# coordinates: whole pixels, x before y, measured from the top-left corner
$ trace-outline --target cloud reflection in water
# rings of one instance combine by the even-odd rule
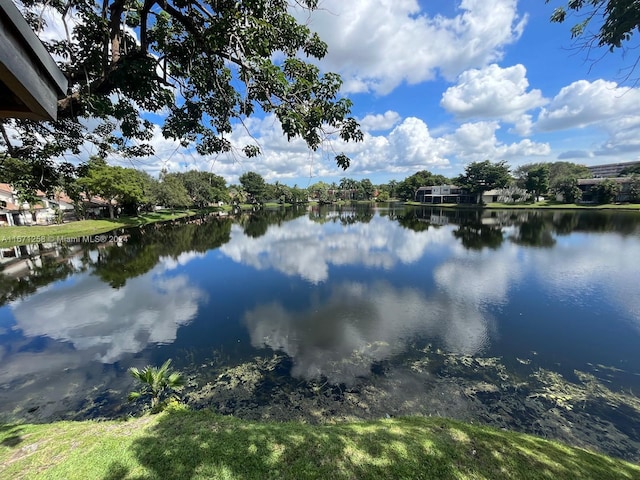
[[[428,234],[403,228],[385,218],[376,216],[368,223],[357,223],[347,226],[315,223],[306,217],[300,217],[281,226],[271,225],[265,235],[255,238],[245,235],[240,227],[235,224],[232,228],[232,240],[221,247],[220,251],[236,262],[248,265],[259,270],[274,269],[290,276],[299,276],[315,284],[329,280],[329,266],[355,265],[376,268],[389,269],[400,264],[410,264],[421,258],[429,245],[451,243],[451,232],[447,229],[430,229]]]
[[[265,235],[257,239],[245,236],[239,230],[233,232],[232,241],[220,249],[234,260],[261,269],[273,268],[289,275],[298,275],[311,282],[329,281],[329,265],[348,265],[385,268],[418,262],[431,247],[449,252],[435,268],[415,273],[415,287],[399,288],[383,281],[343,283],[331,286],[331,295],[303,311],[286,310],[284,302],[271,302],[246,312],[245,320],[254,347],[267,347],[284,352],[294,359],[293,375],[308,379],[323,376],[336,383],[352,383],[357,377],[368,375],[374,363],[402,353],[411,339],[417,336],[435,339],[449,351],[475,355],[487,347],[494,328],[490,308],[506,303],[509,290],[523,275],[517,259],[518,246],[506,244],[496,251],[470,251],[459,246],[451,234],[454,227],[431,228],[417,233],[383,217],[374,217],[371,222],[354,224],[344,227],[331,224],[316,224],[303,217],[280,227],[272,226]],[[435,283],[436,289],[424,291],[421,287],[422,282]]]
[[[472,297],[452,299],[443,282],[444,290],[429,299],[417,288],[398,289],[385,282],[374,282],[373,284],[346,283],[335,286],[329,298],[303,311],[290,311],[278,302],[262,305],[245,313],[245,320],[253,346],[257,348],[267,347],[286,353],[294,360],[292,375],[306,379],[325,377],[333,383],[351,384],[359,377],[368,376],[374,363],[402,353],[415,336],[439,338],[446,349],[457,353],[474,354],[486,347],[489,340],[491,317]]]
[[[19,414],[34,405],[39,409],[30,418],[71,415],[85,408],[98,408],[95,396],[113,395],[120,399],[130,387],[131,379],[112,364],[138,353],[151,345],[171,343],[175,340],[178,328],[190,322],[197,314],[199,306],[207,297],[205,292],[192,284],[185,274],[170,276],[168,272],[200,255],[185,253],[175,258],[165,257],[148,273],[128,280],[124,287],[115,290],[94,275],[84,273],[76,275],[69,281],[39,289],[35,294],[9,305],[15,320],[14,329],[21,331],[22,336],[0,346],[0,384],[12,386],[3,390],[0,400],[7,410]],[[143,358],[133,363],[146,362]]]
[[[15,302],[11,306],[16,322],[15,328],[20,329],[25,337],[45,336],[52,339],[71,343],[76,350],[91,352],[91,359],[106,363],[113,363],[126,354],[138,353],[151,344],[169,343],[174,341],[179,327],[186,324],[196,316],[199,303],[207,298],[205,292],[193,286],[186,275],[167,276],[165,272],[191,259],[192,258],[163,259],[147,274],[130,279],[123,288],[113,289],[95,276],[86,274],[75,277],[73,281],[40,291],[24,300]]]
[[[510,291],[526,287],[524,281],[533,276],[547,288],[552,296],[581,303],[589,289],[595,289],[640,321],[640,306],[636,290],[640,280],[640,252],[637,240],[615,235],[583,235],[559,236],[554,248],[538,249],[506,242],[496,249],[467,250],[452,238],[452,226],[413,233],[382,217],[375,217],[370,223],[350,225],[337,231],[333,225],[315,225],[306,219],[300,219],[281,228],[275,227],[258,240],[236,234],[231,245],[225,245],[226,253],[236,260],[260,268],[271,268],[315,282],[329,280],[329,265],[348,265],[386,268],[402,263],[413,263],[421,259],[431,247],[447,252],[432,270],[416,272],[416,288],[399,288],[383,282],[333,284],[330,297],[304,311],[291,311],[278,301],[246,312],[245,319],[254,347],[267,347],[287,353],[294,361],[293,374],[303,378],[326,377],[333,382],[351,382],[359,376],[368,375],[374,363],[402,353],[410,339],[415,336],[438,339],[449,351],[467,354],[481,353],[499,333],[491,314],[509,302]],[[435,283],[436,289],[424,291],[419,287],[422,281]],[[305,244],[301,249],[291,248],[289,242]]]

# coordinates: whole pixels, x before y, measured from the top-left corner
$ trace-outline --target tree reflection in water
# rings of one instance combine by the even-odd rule
[[[589,434],[607,435],[606,448],[615,452],[615,444],[624,445],[625,456],[640,442],[635,432],[638,407],[629,396],[614,393],[636,386],[640,364],[634,354],[640,326],[637,265],[640,258],[638,213],[414,208],[345,205],[336,208],[276,209],[243,214],[235,219],[209,219],[196,224],[155,226],[126,232],[129,241],[118,245],[75,245],[37,264],[30,276],[2,276],[2,301],[11,303],[0,311],[1,333],[0,403],[9,411],[25,413],[36,406],[43,419],[61,411],[70,416],[111,415],[130,387],[125,368],[175,359],[177,368],[190,372],[189,404],[252,418],[328,418],[384,415],[391,410],[405,414],[434,412],[552,435],[571,425],[572,440],[589,446]],[[602,429],[584,421],[595,414]],[[579,375],[584,370],[599,380]]]

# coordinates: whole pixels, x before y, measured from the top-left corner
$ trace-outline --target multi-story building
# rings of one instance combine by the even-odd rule
[[[620,185],[620,190],[613,202],[627,202],[631,200],[631,190],[633,182],[633,179],[628,177],[615,177],[613,178],[603,178],[581,179],[578,180],[578,188],[583,192],[580,204],[581,203],[594,203],[598,200],[593,193],[592,188],[607,180],[612,181]]]
[[[430,186],[420,187],[415,194],[415,198],[416,202],[437,204],[444,203],[476,203],[478,196],[469,194],[466,190],[454,185],[442,185],[440,186]]]
[[[605,164],[601,165],[589,166],[587,167],[591,172],[594,178],[609,178],[616,177],[626,168],[638,165],[640,165],[640,161],[631,161],[633,162],[628,162]]]
[[[439,186],[430,186],[420,187],[416,192],[415,197],[415,201],[422,203],[437,204],[476,204],[479,200],[479,195],[471,194],[466,190],[454,185],[441,185]],[[487,190],[482,193],[481,201],[485,204],[498,202],[505,203],[512,203],[519,200],[522,201],[526,199],[527,195],[526,191],[517,187],[509,187],[505,188]]]

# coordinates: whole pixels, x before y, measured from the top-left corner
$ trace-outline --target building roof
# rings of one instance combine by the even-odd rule
[[[63,202],[68,204],[72,204],[74,203],[72,199],[64,192],[62,192],[54,195],[50,200],[52,200],[58,202]]]
[[[635,166],[640,165],[640,161],[629,161],[631,162],[626,162],[605,164],[589,166],[587,167],[591,172],[594,177],[615,177],[619,175],[621,171],[626,168]]]
[[[19,206],[15,204],[8,202],[6,202],[6,207],[5,205],[4,207],[5,203],[3,201],[0,205],[0,211],[19,211]]]
[[[22,210],[19,205],[10,202],[6,202],[6,206],[1,206],[5,204],[5,202],[4,202],[3,201],[0,205],[0,211],[17,212],[21,211],[21,210],[25,211],[29,211],[31,209],[23,207]],[[33,206],[33,210],[41,210],[45,208],[42,204],[37,204]]]
[[[12,1],[4,0],[0,2],[0,117],[30,118],[36,120],[55,120],[57,116],[57,100],[66,94],[67,80],[41,42],[27,23]]]
[[[443,188],[458,189],[462,187],[450,184],[442,184],[444,185],[439,185],[423,186],[418,188],[418,190],[431,189],[435,188],[433,187]]]
[[[94,207],[106,207],[111,203],[113,206],[118,204],[117,200],[109,201],[99,196],[94,196],[88,197],[83,192],[81,195],[82,201],[89,204]],[[37,190],[36,194],[39,198],[55,202],[64,202],[71,205],[75,202],[64,192],[57,193],[53,195],[49,196],[43,191]],[[0,183],[0,192],[11,194],[13,194],[14,190],[10,184],[6,183]],[[34,207],[37,209],[44,208],[41,204],[38,204]],[[15,209],[16,210],[20,209],[17,205]],[[9,203],[6,205],[15,205]]]
[[[629,183],[635,180],[629,177],[613,177],[611,178],[601,178],[581,179],[577,179],[578,185],[593,185],[601,183],[608,180],[613,181],[617,183]]]

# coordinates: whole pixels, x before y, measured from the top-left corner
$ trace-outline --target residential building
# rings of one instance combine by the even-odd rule
[[[0,183],[0,226],[10,226],[14,225],[14,221],[13,216],[11,212],[15,206],[13,202],[13,190],[9,184],[4,183]]]
[[[614,201],[618,203],[631,201],[630,200],[631,185],[635,180],[629,177],[615,177],[613,178],[603,178],[581,179],[578,180],[578,188],[583,192],[580,204],[581,203],[594,203],[598,201],[591,192],[592,187],[597,185],[607,180],[615,182],[621,185],[621,190]]]
[[[39,224],[44,225],[54,223],[56,219],[57,212],[60,211],[64,217],[65,212],[73,212],[73,201],[65,194],[61,194],[54,196],[58,198],[51,198],[41,191],[36,192],[39,201],[31,206],[27,202],[21,203],[17,193],[10,184],[4,183],[0,183],[0,226],[27,225]]]
[[[0,226],[26,225],[30,225],[34,223],[38,223],[38,219],[45,223],[42,215],[44,206],[40,204],[34,205],[31,209],[28,203],[20,203],[17,193],[10,184],[4,183],[0,183]]]
[[[416,192],[415,197],[415,201],[422,203],[438,204],[443,203],[459,203],[472,204],[477,202],[477,195],[471,195],[465,190],[454,185],[442,185],[440,186],[430,186],[420,187]]]
[[[471,194],[464,189],[454,185],[442,185],[440,186],[432,186],[420,187],[415,194],[415,201],[423,203],[436,204],[446,203],[463,204],[476,204],[479,196]],[[515,187],[506,187],[508,188],[494,189],[483,192],[482,197],[482,204],[498,202],[505,203],[511,203],[520,199],[525,200],[528,194],[522,189]]]
[[[640,161],[633,161],[631,162],[627,162],[606,164],[600,165],[591,166],[587,167],[595,178],[609,178],[616,177],[626,168],[638,165],[640,165]]]
[[[62,221],[77,220],[74,202],[66,193],[62,192],[49,196],[40,191],[36,192],[39,202],[31,206],[27,203],[20,204],[17,193],[10,184],[0,182],[0,226],[29,225],[46,225],[56,223],[59,219],[60,214]],[[84,198],[82,202],[82,208],[88,218],[109,217],[109,202],[99,197],[95,197]],[[118,205],[114,200],[113,204]]]

